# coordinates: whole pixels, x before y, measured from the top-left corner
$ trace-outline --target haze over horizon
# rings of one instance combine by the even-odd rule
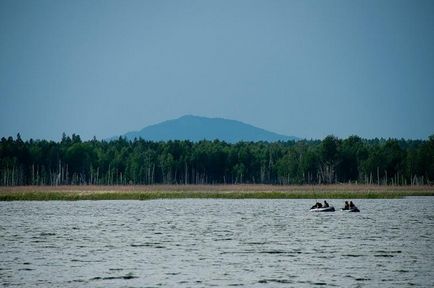
[[[238,120],[276,133],[311,139],[320,139],[331,134],[343,138],[356,134],[364,138],[396,138],[425,139],[434,133],[434,1],[340,1],[111,1],[46,1],[20,1],[0,0],[0,137],[15,136],[19,132],[24,139],[60,139],[63,132],[79,134],[84,139],[105,139],[186,115],[194,115]]]

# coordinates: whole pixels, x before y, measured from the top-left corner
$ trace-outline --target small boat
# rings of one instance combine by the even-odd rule
[[[332,206],[328,206],[330,207],[314,208],[310,209],[310,212],[335,212],[335,208]]]
[[[348,212],[360,212],[360,210],[356,207],[354,207],[350,209],[341,208],[341,211]]]

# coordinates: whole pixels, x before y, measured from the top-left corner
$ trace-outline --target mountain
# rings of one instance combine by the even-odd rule
[[[209,118],[190,115],[186,115],[174,120],[170,120],[146,127],[139,131],[129,132],[123,135],[129,140],[136,138],[141,138],[147,140],[157,141],[178,140],[188,140],[192,141],[209,140],[213,140],[217,139],[231,143],[242,141],[269,141],[267,142],[281,141],[296,140],[296,137],[277,134],[239,121],[220,118]]]

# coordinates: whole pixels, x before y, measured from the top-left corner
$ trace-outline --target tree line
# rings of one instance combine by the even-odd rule
[[[340,139],[334,136],[328,136],[321,140],[309,140],[278,142],[242,142],[231,144],[217,140],[211,141],[204,140],[199,142],[179,141],[154,142],[137,139],[129,141],[124,138],[110,141],[99,140],[82,141],[79,135],[68,136],[64,134],[61,141],[33,140],[23,141],[18,133],[16,138],[2,138],[0,142],[0,185],[6,186],[23,185],[80,185],[179,184],[310,184],[355,183],[386,185],[413,185],[432,184],[434,177],[434,134],[427,140],[382,139],[363,139],[357,136]]]

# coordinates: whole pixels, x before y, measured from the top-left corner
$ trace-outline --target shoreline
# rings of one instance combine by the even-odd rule
[[[254,184],[242,184],[238,185],[147,185],[101,186],[91,185],[69,186],[26,186],[0,187],[0,201],[52,201],[103,200],[143,200],[166,199],[393,199],[411,196],[434,196],[434,186],[390,186],[346,184],[322,185],[291,185],[287,186]]]

